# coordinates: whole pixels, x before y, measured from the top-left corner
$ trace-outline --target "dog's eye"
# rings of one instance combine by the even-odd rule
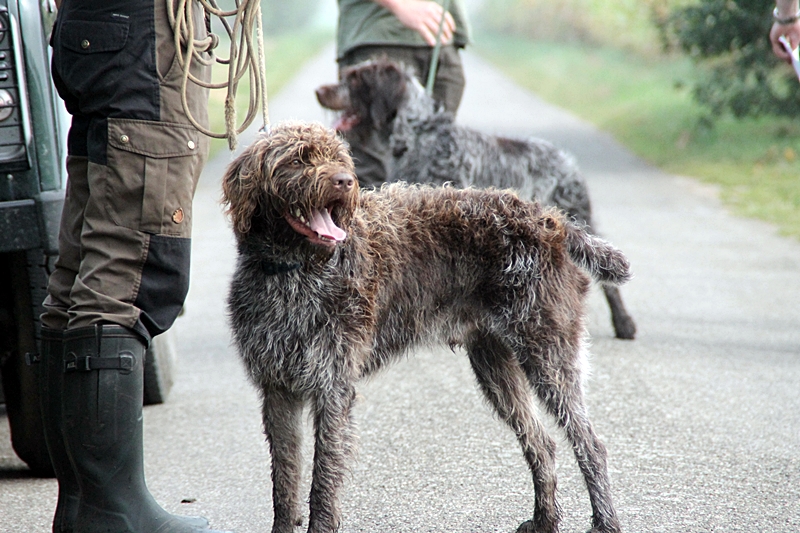
[[[290,165],[295,167],[302,166],[303,164],[302,160],[298,158],[294,158],[296,159],[291,160]]]

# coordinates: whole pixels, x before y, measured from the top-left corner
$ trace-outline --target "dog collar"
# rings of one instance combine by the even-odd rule
[[[266,260],[262,260],[260,264],[263,274],[270,276],[292,271],[300,268],[301,264],[299,263],[290,263],[274,262]]]

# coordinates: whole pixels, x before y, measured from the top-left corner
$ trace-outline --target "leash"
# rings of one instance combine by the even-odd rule
[[[191,124],[199,131],[209,137],[227,139],[230,150],[235,150],[238,136],[255,120],[260,108],[263,122],[262,131],[269,128],[264,45],[260,1],[256,0],[238,0],[235,9],[228,11],[220,9],[214,0],[197,0],[203,9],[208,36],[198,40],[195,36],[193,0],[170,0],[165,0],[170,24],[174,37],[177,58],[182,69],[181,97],[184,110]],[[227,89],[225,101],[225,133],[216,133],[199,124],[190,111],[186,94],[189,81],[207,89]],[[225,82],[215,83],[203,81],[191,74],[190,69],[194,63],[210,66],[216,63],[227,65],[228,74]],[[241,125],[237,127],[235,101],[239,83],[246,74],[250,83],[250,99],[247,113]],[[219,37],[210,31],[210,19],[213,15],[218,18],[230,39],[229,55],[227,59],[217,57],[214,51],[219,44]],[[210,57],[203,57],[203,53],[208,53]],[[231,25],[228,18],[234,18]]]
[[[436,71],[438,67],[439,57],[442,44],[442,37],[443,27],[446,15],[449,9],[450,0],[443,0],[443,12],[440,20],[430,66],[429,69],[425,91],[428,96],[432,97]]]

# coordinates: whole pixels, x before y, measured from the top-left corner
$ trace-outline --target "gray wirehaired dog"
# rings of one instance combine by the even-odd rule
[[[339,494],[354,447],[353,409],[357,382],[422,344],[463,345],[485,398],[516,434],[533,477],[535,500],[532,518],[519,526],[518,532],[556,533],[561,515],[556,500],[555,445],[532,410],[537,397],[565,431],[586,481],[592,507],[592,533],[620,532],[610,492],[604,445],[598,440],[587,415],[582,386],[586,353],[584,307],[591,276],[608,283],[622,283],[630,277],[627,260],[619,250],[564,218],[558,210],[520,199],[514,192],[396,184],[360,193],[346,145],[330,130],[320,125],[292,122],[272,127],[231,163],[223,180],[223,199],[237,239],[238,261],[227,301],[235,344],[261,396],[264,428],[271,450],[274,512],[273,533],[288,533],[300,524],[301,412],[309,403],[316,430],[308,532],[335,532],[340,525]]]
[[[325,108],[343,112],[334,127],[340,131],[351,131],[356,142],[369,142],[373,145],[385,147],[389,181],[438,184],[451,183],[459,187],[486,187],[513,188],[523,197],[561,208],[572,218],[594,232],[588,188],[573,159],[547,141],[536,139],[519,140],[489,135],[456,124],[452,115],[439,108],[410,71],[389,60],[371,60],[345,70],[338,84],[319,87],[316,92],[318,101]],[[603,289],[610,308],[616,336],[622,339],[634,339],[636,331],[635,322],[625,309],[618,287],[603,284]]]

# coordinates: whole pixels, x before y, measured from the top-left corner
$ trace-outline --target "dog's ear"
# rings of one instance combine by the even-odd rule
[[[260,181],[258,177],[262,169],[253,163],[259,161],[259,157],[254,153],[255,147],[258,143],[254,143],[233,161],[228,167],[222,181],[222,202],[225,207],[225,213],[230,217],[234,231],[238,235],[244,235],[249,232],[252,219],[257,209],[260,190],[258,185]]]

